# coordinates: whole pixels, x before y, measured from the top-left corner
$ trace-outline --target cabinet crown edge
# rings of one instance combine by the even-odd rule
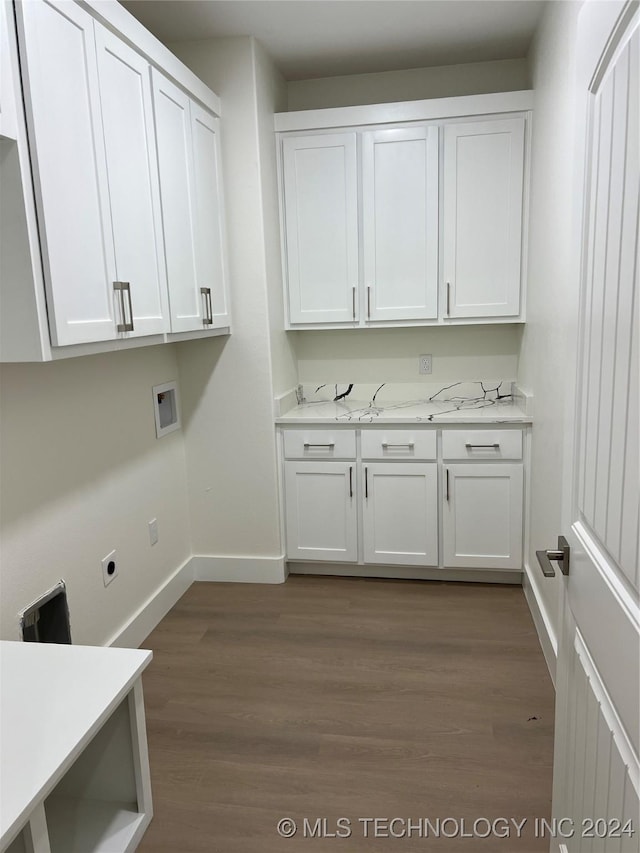
[[[343,128],[352,126],[446,119],[503,113],[531,111],[535,102],[533,89],[521,91],[459,96],[431,99],[342,107],[275,113],[274,118],[274,131],[281,132],[327,129],[337,127]]]

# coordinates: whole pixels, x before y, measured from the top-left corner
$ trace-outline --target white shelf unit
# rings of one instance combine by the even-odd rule
[[[141,675],[153,655],[148,651],[48,644],[1,642],[0,647],[0,667],[3,687],[0,718],[1,734],[0,748],[2,795],[0,806],[0,852],[10,853],[128,853],[136,849],[153,815]]]

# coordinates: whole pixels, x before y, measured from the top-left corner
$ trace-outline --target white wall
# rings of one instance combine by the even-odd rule
[[[500,326],[484,325],[468,327],[342,330],[336,331],[298,332],[296,344],[300,382],[418,382],[423,379],[429,382],[445,382],[463,379],[497,378],[514,379],[518,370],[518,352],[523,326],[513,325]],[[433,374],[422,378],[418,372],[418,357],[422,354],[432,354]]]
[[[179,355],[193,547],[194,554],[207,556],[276,557],[282,554],[280,541],[271,358],[268,312],[267,270],[256,98],[256,45],[252,38],[242,37],[175,44],[171,49],[222,98],[222,152],[225,182],[233,322],[231,338],[180,344]]]
[[[530,89],[528,64],[525,58],[455,65],[294,81],[288,82],[288,107],[289,111],[434,98]]]
[[[293,347],[295,332],[284,332],[283,276],[281,255],[275,134],[273,114],[286,110],[287,96],[287,84],[269,56],[259,42],[254,42],[254,47],[259,154],[267,284],[268,289],[270,340],[273,390],[276,395],[286,392],[297,384],[296,354]]]
[[[531,532],[531,544],[528,556],[532,585],[555,633],[558,626],[559,579],[543,579],[537,567],[535,549],[554,547],[561,529],[561,492],[559,479],[562,469],[564,394],[566,365],[575,363],[567,351],[565,330],[574,323],[578,308],[578,295],[571,254],[573,205],[572,190],[574,150],[574,60],[578,2],[556,2],[548,4],[531,51],[531,60],[535,98],[532,149],[532,190],[531,197],[527,321],[521,342],[519,383],[534,394],[536,415],[533,433]]]
[[[67,584],[74,643],[99,644],[107,642],[190,555],[184,449],[181,431],[156,440],[151,386],[177,378],[178,372],[174,349],[166,345],[142,349],[73,359],[55,363],[3,365],[0,374],[0,460],[2,475],[0,498],[1,583],[0,634],[4,639],[18,639],[18,613],[63,577]],[[101,559],[116,548],[119,575],[106,589],[103,584]],[[149,543],[148,520],[158,518],[159,542],[152,548]]]

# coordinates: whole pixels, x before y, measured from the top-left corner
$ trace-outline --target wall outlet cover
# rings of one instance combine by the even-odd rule
[[[118,570],[115,549],[105,557],[101,561],[104,585],[106,587],[118,576]]]
[[[419,373],[422,375],[428,375],[432,373],[432,354],[427,354],[425,355],[419,355]]]

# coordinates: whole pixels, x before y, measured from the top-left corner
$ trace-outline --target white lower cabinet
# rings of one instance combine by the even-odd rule
[[[523,464],[489,464],[480,462],[444,465],[443,525],[444,567],[500,569],[520,569],[522,565],[523,479]]]
[[[415,568],[479,570],[513,572],[523,571],[524,430],[507,427],[479,428],[393,428],[329,429],[317,426],[282,430],[286,553],[287,560],[397,567],[395,576],[402,576],[402,567],[412,567],[408,576],[415,577]]]
[[[365,563],[420,566],[438,566],[438,544],[437,465],[433,463],[388,463],[364,464],[363,553]]]
[[[349,562],[356,562],[358,558],[356,485],[355,462],[309,461],[286,461],[285,466],[284,487],[285,485],[287,555],[289,559]]]

